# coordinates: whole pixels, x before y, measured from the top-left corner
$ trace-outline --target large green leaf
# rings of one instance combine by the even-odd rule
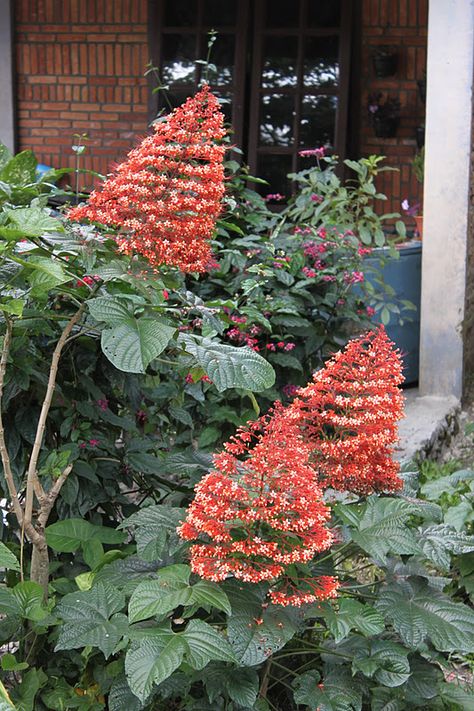
[[[259,687],[259,676],[255,670],[248,668],[234,668],[227,666],[217,664],[208,667],[202,676],[210,702],[212,703],[223,691],[227,693],[232,700],[240,707],[253,709],[257,698]]]
[[[302,704],[311,711],[362,711],[362,692],[355,681],[346,670],[341,669],[330,673],[322,679],[318,671],[312,670],[298,676],[293,683],[294,691],[294,699],[297,704]]]
[[[114,588],[99,583],[89,590],[75,592],[64,596],[56,609],[57,615],[63,620],[55,650],[66,650],[89,646],[99,647],[106,658],[111,655],[127,628],[127,622],[124,615],[113,615],[124,607],[125,601],[124,595]]]
[[[137,543],[137,553],[146,561],[160,560],[167,541],[171,539],[176,539],[176,528],[185,517],[185,509],[164,505],[157,505],[144,508],[127,519],[119,526],[122,528],[134,526],[134,536]]]
[[[185,346],[187,352],[193,356],[212,381],[219,392],[232,388],[242,388],[256,393],[272,387],[275,381],[275,374],[272,365],[250,348],[244,347],[239,348],[216,342],[209,339],[181,335],[180,340]]]
[[[427,498],[431,500],[438,500],[442,494],[453,494],[460,485],[470,482],[474,479],[474,470],[460,470],[451,474],[425,483],[421,488],[421,493]]]
[[[157,639],[145,639],[138,645],[132,648],[127,652],[125,660],[125,670],[127,679],[131,689],[140,701],[144,702],[151,692],[154,684],[158,685],[172,674],[180,665],[187,650],[187,645],[178,634],[163,640]]]
[[[212,660],[235,662],[235,657],[231,647],[225,637],[213,627],[202,620],[195,619],[190,621],[186,629],[181,635],[188,645],[187,660],[193,668],[198,670],[202,669]]]
[[[353,673],[360,671],[369,678],[374,677],[377,682],[384,686],[391,687],[397,687],[405,683],[408,679],[410,675],[410,665],[408,659],[409,650],[389,640],[375,640],[373,641],[367,641],[365,645],[359,646],[354,655],[352,666]]]
[[[4,568],[18,571],[20,568],[19,563],[15,555],[8,549],[6,545],[0,542],[0,568]]]
[[[302,613],[294,608],[275,606],[261,607],[264,601],[265,589],[254,586],[237,585],[232,582],[228,584],[224,588],[232,602],[232,614],[228,622],[228,639],[241,666],[254,666],[267,660],[269,656],[283,647],[296,633],[298,623],[302,618]]]
[[[149,363],[163,351],[177,329],[154,317],[145,316],[140,318],[135,318],[124,303],[118,299],[110,297],[99,297],[90,301],[88,305],[90,312],[95,319],[107,323],[110,327],[102,331],[101,340],[102,350],[115,367],[125,372],[144,373]]]
[[[419,648],[428,638],[437,650],[445,652],[467,652],[472,650],[472,642],[474,638],[474,611],[466,605],[454,602],[441,592],[430,587],[425,582],[405,580],[388,585],[381,590],[380,596],[375,604],[377,608],[393,626],[405,645],[411,648]]]
[[[158,571],[156,580],[146,581],[138,585],[131,597],[128,611],[131,624],[154,616],[165,614],[173,610],[178,606],[190,603],[192,595],[192,589],[189,583],[190,570],[189,566],[177,564]]]
[[[120,531],[107,527],[94,525],[83,519],[68,519],[52,524],[45,529],[47,544],[54,550],[58,552],[74,552],[84,543],[93,539],[105,544],[116,544],[124,542],[125,538],[125,534]]]
[[[36,178],[37,159],[31,150],[26,150],[17,154],[8,161],[2,168],[0,174],[0,180],[9,183],[19,186],[30,184],[35,182]]]
[[[22,235],[26,237],[39,237],[48,233],[64,232],[64,227],[58,219],[50,216],[42,209],[37,207],[26,207],[24,208],[10,209],[5,211],[14,227],[21,231]]]
[[[35,295],[46,293],[50,290],[63,283],[67,282],[70,278],[65,272],[60,262],[44,257],[34,256],[29,258],[28,264],[31,269],[27,277],[30,284]]]
[[[0,171],[3,171],[4,168],[11,159],[13,157],[12,154],[6,145],[1,142],[0,143]]]
[[[450,567],[451,559],[451,554],[458,554],[474,552],[474,536],[469,536],[461,532],[456,531],[453,527],[443,524],[439,525],[432,525],[420,530],[420,539],[422,548],[424,555],[438,567],[448,571]]]
[[[337,609],[332,605],[328,603],[321,605],[318,614],[324,617],[336,643],[341,642],[349,633],[352,628],[360,632],[365,636],[371,636],[381,634],[385,627],[382,615],[370,605],[364,604],[356,600],[347,598],[343,598],[338,605]]]
[[[373,496],[368,498],[366,503],[362,505],[346,506],[338,506],[337,510],[343,521],[351,527],[351,537],[355,543],[381,563],[386,563],[387,552],[392,551],[399,554],[414,554],[423,552],[414,531],[405,525],[410,516],[415,513],[419,513],[418,507],[414,504],[401,499],[383,498]]]
[[[113,681],[108,697],[108,707],[109,711],[136,711],[140,711],[143,709],[143,705],[137,697],[131,690],[124,675],[122,675]]]
[[[106,329],[102,332],[101,341],[102,351],[116,368],[125,372],[145,373],[148,364],[163,351],[174,334],[176,329],[156,319],[143,317],[139,319],[130,318],[125,322],[110,329]]]

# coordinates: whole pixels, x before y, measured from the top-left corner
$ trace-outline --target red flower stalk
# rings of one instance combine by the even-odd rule
[[[365,494],[375,491],[391,491],[400,488],[399,465],[392,461],[393,448],[397,438],[396,421],[402,416],[402,396],[398,386],[403,381],[401,360],[382,327],[350,342],[344,351],[337,353],[314,377],[313,383],[299,390],[296,399],[286,408],[277,402],[269,414],[241,429],[214,459],[215,469],[196,486],[196,495],[178,532],[184,540],[199,541],[190,547],[191,570],[204,578],[220,582],[230,575],[247,582],[271,581],[270,599],[274,604],[299,605],[334,596],[338,586],[337,580],[329,575],[310,578],[300,575],[296,579],[294,565],[309,563],[319,552],[328,548],[335,538],[327,526],[330,512],[323,500],[323,489],[329,487]]]
[[[100,190],[93,191],[87,203],[71,209],[68,214],[69,219],[78,220],[87,219],[121,229],[116,237],[120,250],[128,254],[141,254],[154,266],[164,264],[177,267],[184,272],[205,272],[211,260],[210,244],[224,191],[223,159],[226,147],[219,142],[224,136],[223,117],[216,98],[205,85],[195,97],[190,98],[168,116],[154,125],[154,134],[145,138],[116,169],[114,174],[105,181]]]
[[[269,595],[276,603],[295,605],[328,597],[334,594],[338,584],[334,579],[314,580],[301,591],[291,588],[286,574],[288,566],[297,563],[309,563],[319,551],[329,548],[333,538],[327,526],[330,512],[322,499],[322,492],[316,484],[316,472],[309,463],[310,449],[304,442],[296,425],[282,415],[284,409],[278,403],[272,413],[243,429],[225,446],[225,450],[214,458],[215,469],[196,486],[196,497],[189,507],[186,520],[177,531],[183,539],[201,542],[192,545],[190,553],[192,571],[204,578],[220,582],[229,576],[248,582],[271,581],[276,587]],[[239,455],[248,455],[244,462],[239,459]]]
[[[403,396],[398,386],[403,380],[401,358],[382,328],[376,330],[350,342],[344,350],[338,353],[314,376],[313,383],[299,390],[295,399],[288,408],[299,421],[303,436],[312,449],[312,465],[317,469],[319,486],[365,494],[380,491],[393,491],[399,489],[402,483],[399,477],[399,464],[393,461],[394,446],[397,441],[397,422],[403,415]]]

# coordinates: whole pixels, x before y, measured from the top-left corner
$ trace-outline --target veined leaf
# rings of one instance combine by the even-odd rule
[[[275,381],[275,374],[271,365],[253,350],[247,347],[236,347],[212,341],[208,339],[180,335],[180,341],[186,346],[186,351],[193,356],[215,385],[219,392],[232,388],[243,388],[256,393],[272,387]]]
[[[474,636],[474,611],[466,605],[454,602],[441,592],[429,587],[425,582],[407,581],[393,583],[383,588],[375,606],[393,626],[401,638],[404,644],[413,649],[419,648],[428,638],[439,652],[467,652],[471,650]]]
[[[115,544],[122,543],[125,539],[125,534],[109,527],[94,525],[83,519],[66,519],[50,525],[45,529],[47,544],[57,552],[75,552],[84,542],[95,539],[105,544]]]
[[[6,545],[0,542],[0,568],[4,568],[12,570],[20,570],[19,562],[14,554],[8,549]]]
[[[186,642],[189,648],[186,656],[188,661],[194,669],[201,670],[212,660],[235,662],[235,656],[229,643],[224,636],[210,625],[201,620],[195,619],[190,621],[185,631],[179,634]]]
[[[24,237],[38,237],[50,232],[64,232],[63,226],[58,219],[50,216],[42,209],[37,207],[24,207],[26,208],[9,209],[5,211],[10,220],[17,229],[21,231]]]
[[[125,660],[125,673],[131,689],[140,701],[144,702],[150,694],[154,685],[158,685],[172,674],[180,665],[187,650],[187,645],[179,635],[173,635],[164,642],[157,639],[145,639],[137,646],[130,649],[127,653]]]
[[[294,690],[294,699],[296,703],[304,705],[311,711],[362,711],[362,692],[355,681],[346,670],[340,670],[330,673],[322,679],[319,673],[315,670],[311,670],[297,677],[293,683]]]
[[[113,615],[124,607],[125,601],[123,594],[111,587],[99,583],[89,590],[75,592],[64,596],[56,609],[58,616],[63,620],[55,650],[66,650],[89,646],[99,647],[106,658],[110,656],[127,629],[127,621],[124,615]]]

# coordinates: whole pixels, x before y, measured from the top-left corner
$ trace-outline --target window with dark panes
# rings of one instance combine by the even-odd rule
[[[348,75],[352,0],[158,0],[152,3],[151,28],[155,64],[160,67],[162,80],[169,88],[166,97],[159,91],[157,109],[177,105],[194,92],[202,78],[203,65],[195,62],[206,58],[209,30],[214,29],[218,32],[210,60],[217,70],[208,74],[209,82],[216,94],[224,99],[223,110],[234,131],[233,142],[241,147],[253,173],[268,180],[271,192],[289,193],[287,174],[310,165],[309,161],[300,157],[298,152],[306,148],[324,146],[330,151],[344,156],[346,136]]]

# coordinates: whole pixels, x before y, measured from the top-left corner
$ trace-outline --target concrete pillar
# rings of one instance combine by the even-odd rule
[[[420,358],[420,394],[461,397],[463,386],[463,343],[462,334],[466,286],[466,268],[469,202],[469,189],[474,63],[474,0],[429,0],[424,200]]]
[[[13,152],[15,148],[14,98],[13,85],[13,57],[12,4],[11,0],[0,0],[0,140]]]

